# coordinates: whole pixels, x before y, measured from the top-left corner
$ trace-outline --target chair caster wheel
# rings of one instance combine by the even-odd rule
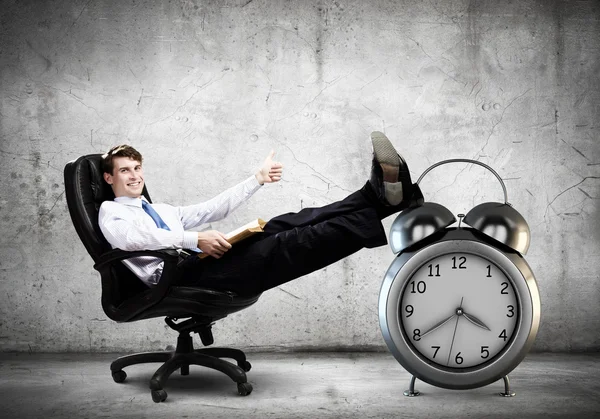
[[[120,371],[116,371],[112,372],[112,376],[113,380],[117,383],[121,383],[124,382],[127,376],[126,372],[122,370],[118,370]]]
[[[243,370],[246,372],[250,371],[252,367],[251,363],[246,360],[238,362],[238,366]]]
[[[239,395],[243,396],[247,396],[248,395],[252,392],[253,388],[251,384],[249,383],[238,383],[238,391]]]
[[[155,403],[159,403],[165,401],[167,397],[167,392],[161,389],[162,390],[152,390],[151,392],[152,398]]]

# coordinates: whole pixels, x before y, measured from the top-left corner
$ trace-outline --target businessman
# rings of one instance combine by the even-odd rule
[[[283,173],[283,165],[273,160],[274,152],[270,153],[255,174],[206,202],[180,207],[163,204],[149,204],[142,195],[144,185],[143,158],[139,152],[129,145],[121,145],[111,148],[103,157],[104,179],[114,190],[115,200],[102,203],[99,214],[99,224],[103,234],[112,247],[127,250],[183,249],[192,254],[178,265],[178,284],[232,291],[242,295],[257,294],[322,268],[362,249],[383,246],[388,243],[380,220],[409,207],[422,205],[423,197],[417,185],[412,184],[407,164],[382,132],[372,132],[373,155],[370,177],[363,187],[342,200],[322,207],[304,209],[296,213],[287,213],[271,219],[262,232],[231,247],[222,232],[212,230],[199,232],[190,230],[203,224],[223,219],[266,184],[280,181]],[[152,288],[160,281],[163,263],[160,258],[144,256],[127,259],[124,263],[142,281]],[[211,257],[200,258],[196,256],[200,251]]]

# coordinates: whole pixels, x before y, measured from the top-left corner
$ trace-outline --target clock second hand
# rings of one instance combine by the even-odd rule
[[[460,316],[457,316],[457,321],[456,319],[455,327],[452,340],[447,363],[447,367],[449,364],[453,345],[455,338],[458,322]],[[461,301],[459,305],[459,308],[462,307],[462,304],[464,297],[461,297]]]

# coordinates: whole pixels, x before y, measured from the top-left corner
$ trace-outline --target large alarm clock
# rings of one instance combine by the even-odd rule
[[[514,396],[509,387],[508,375],[523,359],[534,342],[539,327],[541,308],[539,293],[533,272],[523,257],[530,244],[530,232],[526,221],[508,202],[506,188],[499,175],[488,166],[480,162],[467,159],[451,159],[434,164],[423,173],[416,184],[432,169],[445,163],[466,162],[480,165],[491,171],[500,182],[504,191],[504,203],[490,202],[477,205],[465,215],[459,214],[458,226],[454,215],[442,205],[431,202],[402,211],[393,222],[390,233],[390,246],[396,255],[385,275],[379,295],[379,313],[380,325],[385,342],[397,361],[413,376],[409,388],[404,394],[411,397],[420,394],[414,388],[416,378],[435,386],[451,389],[468,389],[484,386],[503,378],[505,387],[504,396]]]

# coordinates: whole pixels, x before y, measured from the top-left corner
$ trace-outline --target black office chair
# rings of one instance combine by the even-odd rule
[[[75,228],[85,247],[95,263],[94,268],[100,272],[102,287],[102,307],[108,318],[118,322],[128,322],[164,316],[166,324],[179,333],[176,350],[169,352],[149,352],[123,356],[112,362],[110,367],[114,381],[120,384],[127,378],[123,368],[130,365],[151,362],[163,362],[150,381],[152,399],[157,403],[166,400],[167,394],[163,388],[170,375],[179,368],[183,376],[189,374],[189,365],[200,365],[221,371],[237,383],[239,394],[244,396],[251,393],[252,387],[245,374],[252,367],[241,350],[226,348],[212,348],[194,349],[190,333],[198,333],[203,344],[207,346],[213,343],[211,327],[214,322],[255,303],[261,295],[243,297],[233,293],[200,288],[170,285],[176,283],[179,254],[174,250],[144,251],[133,251],[129,252],[111,248],[99,229],[98,214],[101,202],[114,199],[112,188],[104,181],[100,154],[94,154],[81,157],[67,164],[64,173],[67,205]],[[150,289],[136,277],[121,261],[135,256],[154,256],[164,259],[163,274],[157,286]],[[151,202],[145,186],[142,194]],[[236,361],[236,365],[220,358],[230,358]]]

